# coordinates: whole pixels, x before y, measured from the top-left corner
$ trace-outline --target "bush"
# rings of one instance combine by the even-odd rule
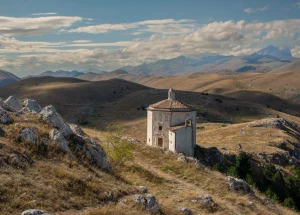
[[[228,168],[227,173],[228,175],[234,177],[239,178],[239,175],[236,167],[234,166],[232,166]]]
[[[268,188],[265,193],[268,197],[272,199],[273,201],[278,202],[279,200],[278,196],[273,192],[271,188]]]
[[[294,209],[296,209],[296,205],[294,200],[291,198],[289,197],[285,199],[283,203],[284,206],[287,207]]]
[[[249,174],[251,172],[251,168],[250,157],[244,152],[243,152],[237,157],[236,164],[237,165],[235,165],[239,176],[240,178],[245,179],[248,173]]]
[[[133,154],[134,146],[127,141],[122,138],[122,132],[120,127],[115,125],[111,126],[110,124],[107,129],[108,130],[108,134],[106,136],[106,146],[104,146],[104,148],[108,156],[111,160],[117,164],[121,164],[127,161],[133,160]]]

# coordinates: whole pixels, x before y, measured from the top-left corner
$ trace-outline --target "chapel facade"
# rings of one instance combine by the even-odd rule
[[[168,99],[163,100],[157,103],[150,105],[147,109],[147,145],[151,146],[158,147],[177,153],[182,153],[188,156],[194,156],[194,147],[196,144],[196,111],[194,108],[183,102],[176,100],[175,95],[175,91],[171,88],[168,93]]]

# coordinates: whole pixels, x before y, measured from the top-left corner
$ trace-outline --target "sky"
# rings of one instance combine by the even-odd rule
[[[181,0],[111,0],[107,1],[93,0],[0,0],[0,69],[8,71],[20,76],[39,74],[45,71],[67,70],[90,71],[102,70],[109,71],[125,66],[153,62],[160,59],[170,59],[183,55],[194,59],[210,55],[233,55],[238,56],[250,54],[269,45],[274,45],[280,47],[288,47],[294,57],[300,57],[300,0]]]

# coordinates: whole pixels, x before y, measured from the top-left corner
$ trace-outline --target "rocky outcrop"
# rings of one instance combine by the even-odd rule
[[[50,140],[52,141],[50,145],[54,145],[60,149],[61,150],[65,152],[70,152],[70,149],[68,145],[67,141],[60,131],[56,129],[52,129],[49,134]]]
[[[7,111],[13,112],[14,111],[12,107],[11,107],[7,104],[0,98],[0,108],[2,108]]]
[[[23,102],[24,108],[28,108],[30,110],[34,112],[39,113],[42,111],[42,108],[39,103],[34,100],[29,99],[25,99]]]
[[[81,127],[77,125],[73,124],[71,125],[70,126],[71,129],[75,134],[80,135],[82,136],[85,135],[85,134]]]
[[[11,116],[7,111],[2,108],[0,108],[0,124],[10,124],[14,121],[13,120]]]
[[[67,137],[73,134],[73,132],[68,124],[66,123],[65,122],[59,113],[57,113],[56,109],[52,106],[51,105],[42,109],[42,110],[40,113],[42,119],[49,123],[52,127],[56,129],[65,137]]]
[[[282,118],[266,118],[268,119],[263,119],[256,121],[253,122],[248,125],[250,127],[262,127],[273,128],[277,128],[279,129],[285,127],[283,126],[289,127],[296,130],[296,126],[292,123],[287,120],[286,120]]]
[[[95,165],[105,170],[109,170],[109,166],[107,160],[107,156],[105,152],[99,143],[98,143],[93,139],[89,138],[85,138],[86,143],[84,148],[86,156],[91,164]]]
[[[44,212],[44,211],[36,209],[29,209],[25,211],[23,211],[21,215],[51,215],[49,214]]]
[[[38,133],[36,129],[30,127],[26,127],[24,128],[23,128],[20,134],[19,140],[22,142],[27,143],[25,144],[36,145],[38,144]]]
[[[142,195],[136,194],[135,196],[134,194],[134,199],[135,203],[136,203],[143,206],[144,207],[152,213],[159,214],[160,212],[159,205],[155,197],[156,196],[154,196],[150,194]]]
[[[19,100],[14,96],[12,96],[8,97],[5,101],[5,103],[9,105],[14,111],[20,111],[23,107]]]
[[[228,176],[228,180],[230,189],[234,192],[246,194],[254,194],[254,192],[251,186],[243,180]]]

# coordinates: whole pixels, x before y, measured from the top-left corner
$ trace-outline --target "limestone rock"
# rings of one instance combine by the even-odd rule
[[[9,105],[14,111],[20,111],[23,107],[19,100],[14,96],[12,96],[8,97],[5,101],[5,103]]]
[[[85,135],[85,134],[81,127],[77,125],[73,124],[71,125],[70,126],[71,129],[75,134],[80,135]]]
[[[0,109],[0,124],[10,124],[14,121],[13,120],[10,114],[5,110],[1,108]]]
[[[14,111],[12,107],[11,107],[7,104],[0,98],[0,108],[4,108],[2,109],[12,112]]]
[[[136,203],[143,206],[150,211],[152,212],[150,213],[160,213],[159,205],[155,197],[156,196],[154,196],[150,194],[142,195],[136,194],[135,196],[134,194],[134,199],[135,203]]]
[[[25,99],[23,102],[24,107],[29,109],[29,110],[33,111],[37,113],[40,113],[42,109],[42,108],[39,103],[34,100],[29,99]]]
[[[97,143],[94,139],[89,138],[85,138],[87,144],[85,149],[86,151],[86,155],[90,162],[90,163],[95,165],[105,170],[109,170],[109,166],[107,160],[107,156],[101,145]]]
[[[188,208],[184,207],[180,208],[178,208],[178,211],[185,215],[192,215],[192,211]]]
[[[195,200],[192,202],[199,202],[202,206],[202,207],[210,210],[214,210],[216,207],[216,203],[215,203],[210,195],[204,194],[206,195],[201,195],[197,196]]]
[[[52,140],[52,144],[54,144],[60,149],[66,152],[70,152],[70,150],[67,142],[65,138],[60,131],[56,129],[52,129],[49,134],[50,140]]]
[[[37,145],[38,143],[38,132],[34,129],[30,127],[27,127],[23,128],[20,134],[20,141],[21,141],[28,144],[33,145]]]
[[[72,135],[73,133],[69,125],[66,123],[65,122],[59,113],[57,113],[56,109],[52,106],[51,105],[42,109],[42,110],[40,113],[41,117],[42,115],[43,120],[47,121],[53,128],[55,128],[65,137]]]
[[[230,188],[233,192],[235,192],[247,194],[254,194],[254,192],[251,186],[243,180],[228,176],[228,180]]]
[[[47,213],[46,213],[43,211],[36,209],[29,209],[25,211],[23,211],[21,215],[51,215]]]

